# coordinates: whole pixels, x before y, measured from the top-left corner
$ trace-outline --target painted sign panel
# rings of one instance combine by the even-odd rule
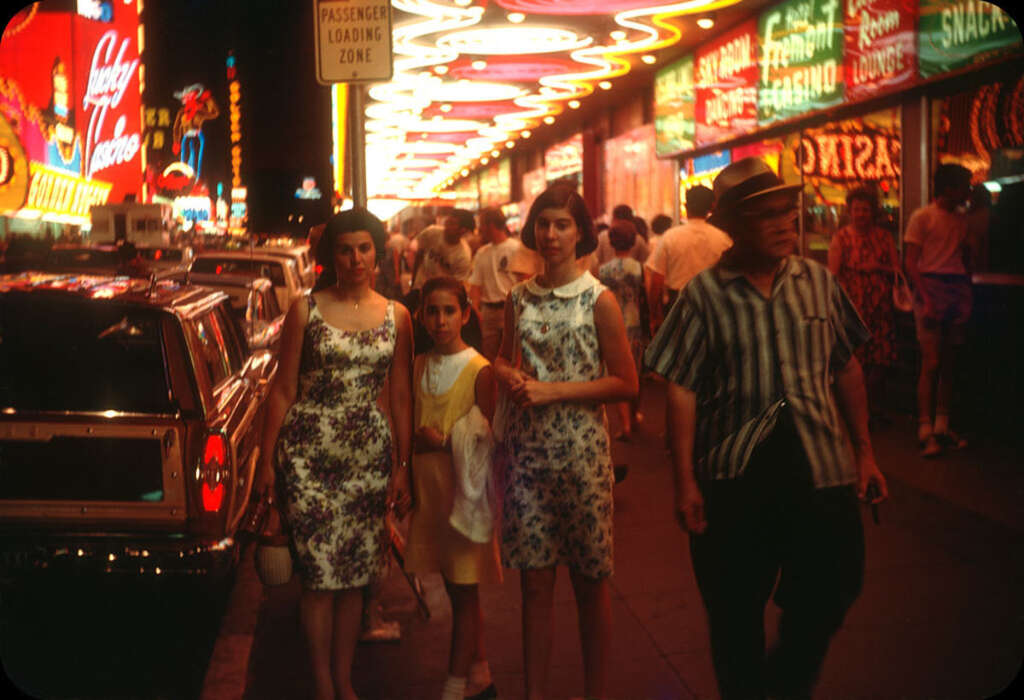
[[[485,207],[501,205],[509,202],[511,195],[511,170],[509,158],[504,158],[492,164],[479,173],[480,205]]]
[[[734,135],[750,132],[757,127],[757,91],[758,81],[757,50],[758,40],[756,20],[752,19],[717,39],[697,52],[695,62],[696,96],[695,112],[697,145],[716,143]]]
[[[915,31],[919,0],[845,0],[845,65],[846,97],[851,100],[866,98],[883,91],[891,91],[904,88],[914,81],[917,75],[916,54],[917,41]]]
[[[548,149],[545,153],[544,161],[546,177],[548,182],[575,175],[581,172],[583,168],[583,149],[582,134],[577,134],[571,138]]]
[[[695,148],[694,56],[690,55],[683,58],[657,72],[654,83],[654,116],[656,136],[656,154],[662,157]]]
[[[842,66],[843,44],[843,5],[841,0],[789,0],[762,13],[758,21],[760,47],[758,58],[760,68],[758,86],[758,122],[764,124],[832,106],[841,102],[844,96]]]
[[[605,201],[609,208],[621,202],[627,202],[633,206],[634,213],[648,219],[660,213],[671,212],[674,205],[675,161],[657,160],[654,150],[654,127],[650,123],[604,141],[604,183]]]
[[[920,0],[919,45],[920,75],[925,78],[935,75],[986,62],[1002,54],[1022,50],[1022,36],[1019,28],[1011,17],[997,5],[979,0]]]

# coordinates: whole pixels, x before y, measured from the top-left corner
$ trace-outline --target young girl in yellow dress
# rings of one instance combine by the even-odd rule
[[[501,582],[501,568],[485,481],[490,469],[490,421],[493,415],[495,390],[493,370],[486,359],[463,341],[460,331],[469,318],[469,303],[464,286],[452,277],[431,278],[423,287],[419,317],[434,342],[432,350],[415,358],[413,376],[415,441],[412,467],[414,501],[405,556],[407,572],[418,574],[441,572],[452,607],[453,619],[449,672],[441,700],[462,700],[463,696],[481,699],[496,696],[483,650],[481,611],[477,583]]]

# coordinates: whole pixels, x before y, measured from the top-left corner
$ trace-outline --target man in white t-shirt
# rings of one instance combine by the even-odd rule
[[[474,217],[470,211],[455,208],[452,213],[444,217],[442,226],[431,226],[424,229],[416,238],[417,250],[414,271],[413,289],[420,289],[427,280],[435,277],[448,275],[464,282],[468,279],[471,269],[472,252],[463,237],[475,229]]]
[[[945,446],[961,447],[966,444],[950,430],[949,420],[951,405],[954,368],[959,349],[964,344],[972,303],[970,270],[969,221],[962,208],[970,193],[971,171],[955,164],[940,164],[934,175],[934,200],[912,213],[904,236],[906,271],[915,290],[914,309],[916,332],[921,352],[921,367],[917,390],[919,427],[918,436],[923,456],[930,457],[940,454]]]
[[[481,210],[478,215],[478,231],[483,244],[478,250],[473,261],[469,282],[469,293],[472,304],[479,314],[482,338],[482,354],[489,360],[493,361],[500,347],[504,325],[504,304],[508,293],[515,284],[535,274],[537,265],[534,254],[517,239],[508,235],[506,218],[499,208],[493,207]]]
[[[673,304],[678,294],[694,276],[715,264],[724,252],[732,246],[732,239],[723,231],[712,225],[705,220],[713,205],[713,191],[700,184],[686,191],[687,222],[668,229],[662,236],[657,246],[645,265],[649,273],[650,287],[648,291],[652,306],[652,315],[656,320],[663,318],[665,310]],[[667,305],[663,306],[663,294],[667,290]]]

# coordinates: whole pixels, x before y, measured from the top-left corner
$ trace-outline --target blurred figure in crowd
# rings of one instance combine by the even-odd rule
[[[650,225],[651,233],[648,239],[648,244],[652,256],[657,247],[660,243],[662,237],[665,232],[672,227],[672,218],[664,214],[657,214],[651,221]]]
[[[871,333],[869,340],[855,352],[863,368],[872,418],[883,421],[885,372],[896,360],[893,294],[893,284],[900,260],[891,234],[875,224],[878,210],[878,199],[875,191],[865,188],[858,188],[849,192],[846,198],[849,223],[838,231],[833,238],[828,253],[828,266],[849,296]]]
[[[619,220],[609,229],[609,238],[617,257],[600,267],[598,280],[613,292],[620,306],[633,359],[639,376],[642,370],[641,363],[649,338],[650,328],[645,286],[643,265],[630,256],[638,231],[628,222]],[[642,387],[642,383],[636,398],[628,402],[614,404],[619,415],[621,430],[613,439],[629,440],[632,436],[632,431],[642,423],[643,417],[639,410]]]
[[[413,273],[413,288],[420,289],[427,280],[435,277],[449,275],[463,282],[468,279],[471,269],[472,251],[464,238],[476,228],[473,213],[463,209],[456,209],[443,218],[441,226],[430,226],[422,230],[416,237],[416,256]]]
[[[735,242],[715,266],[696,275],[681,292],[646,354],[646,364],[667,379],[667,413],[675,474],[675,506],[678,523],[689,532],[692,565],[707,614],[714,669],[722,700],[762,698],[810,698],[830,641],[861,589],[864,569],[864,540],[857,497],[877,502],[887,497],[886,483],[874,460],[861,369],[853,351],[869,334],[839,284],[825,267],[795,254],[798,185],[787,185],[759,158],[744,158],[725,167],[714,180],[715,209],[711,221],[725,229]],[[773,592],[781,613],[777,644],[766,657],[764,609]]]
[[[126,275],[130,277],[147,277],[151,271],[150,267],[139,252],[133,243],[126,241],[122,241],[118,247],[118,253],[119,263],[116,271],[118,275]]]
[[[302,590],[298,610],[312,668],[316,699],[356,700],[351,681],[352,661],[363,618],[365,589],[385,575],[389,561],[385,519],[391,510],[400,520],[411,506],[409,464],[412,446],[412,344],[410,315],[403,306],[372,291],[372,271],[385,253],[386,234],[380,221],[365,209],[355,208],[331,216],[317,245],[316,258],[323,271],[314,290],[295,300],[287,314],[281,341],[279,366],[268,395],[255,493],[274,497],[287,525]]]
[[[609,230],[603,230],[598,237],[598,246],[595,252],[596,256],[592,261],[590,269],[591,273],[596,276],[601,265],[605,264],[615,258],[615,252],[609,240]],[[614,226],[618,222],[623,221],[631,223],[636,227],[636,217],[631,207],[626,204],[620,204],[613,207],[610,226]],[[645,237],[639,235],[630,252],[630,256],[641,262],[645,261],[649,255],[649,250]],[[644,223],[644,231],[646,231],[646,223]]]
[[[938,456],[946,447],[959,448],[967,443],[950,428],[954,368],[958,355],[966,339],[972,304],[971,267],[968,217],[961,209],[970,194],[971,172],[963,166],[946,163],[938,166],[934,174],[932,202],[912,213],[905,234],[907,275],[914,288],[914,310],[916,331],[921,353],[921,369],[917,388],[918,410],[918,440],[924,457]]]
[[[992,196],[987,187],[980,183],[973,186],[971,190],[968,214],[968,239],[971,252],[971,273],[988,271],[990,258],[990,231],[992,215]]]
[[[619,307],[613,294],[576,263],[597,246],[591,217],[580,194],[571,186],[555,183],[533,201],[523,232],[523,243],[542,254],[544,271],[513,288],[506,303],[506,331],[494,368],[504,395],[493,423],[506,461],[502,532],[502,560],[507,567],[520,569],[526,697],[536,700],[545,697],[551,650],[554,592],[558,564],[568,566],[576,600],[584,671],[584,697],[605,699],[607,672],[610,665],[611,607],[608,579],[613,570],[613,471],[603,403],[629,400],[637,394],[637,380]]]
[[[640,263],[643,264],[648,258],[652,249],[649,240],[649,229],[646,220],[638,215],[633,217],[633,222],[637,232],[637,240],[634,244],[634,248],[630,252],[631,256]]]
[[[713,197],[712,190],[702,185],[697,185],[686,192],[687,222],[666,231],[654,253],[645,264],[650,273],[650,287],[649,294],[656,323],[664,316],[666,307],[671,306],[682,288],[696,275],[717,262],[723,252],[732,245],[732,239],[724,232],[706,221],[712,207]]]
[[[483,244],[474,256],[469,281],[469,293],[472,304],[479,315],[481,336],[482,354],[488,361],[493,361],[499,351],[504,324],[504,306],[507,295],[514,285],[535,274],[535,266],[531,252],[517,239],[509,236],[506,224],[506,217],[498,207],[490,207],[480,211],[478,215],[478,231]]]

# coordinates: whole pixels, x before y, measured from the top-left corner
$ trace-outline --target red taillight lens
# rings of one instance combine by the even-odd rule
[[[160,249],[156,249],[154,253],[154,260],[160,260],[162,257],[162,250]]]
[[[207,436],[203,452],[203,457],[200,476],[202,480],[201,486],[203,507],[206,512],[218,512],[223,503],[224,487],[222,480],[222,470],[225,466],[227,461],[227,444],[223,435],[215,433]]]
[[[223,266],[221,265],[217,265],[215,269],[215,274],[219,275],[220,274],[221,274],[223,270]]]
[[[219,511],[223,503],[224,491],[224,483],[219,483],[211,488],[207,483],[203,483],[201,488],[203,509],[207,512],[215,512]]]
[[[318,277],[322,272],[323,268],[323,266],[319,264],[318,264],[315,267],[315,272]]]

